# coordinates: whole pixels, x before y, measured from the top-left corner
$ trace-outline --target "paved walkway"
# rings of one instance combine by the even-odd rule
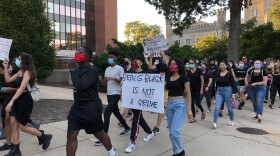
[[[217,130],[212,129],[211,125],[213,118],[213,112],[207,114],[205,121],[200,120],[196,123],[190,124],[186,122],[182,129],[184,147],[189,156],[272,156],[280,156],[280,108],[278,108],[280,104],[278,100],[276,109],[271,110],[265,103],[263,122],[260,124],[253,120],[254,114],[252,111],[252,105],[248,100],[243,111],[235,110],[235,125],[232,127],[226,125],[229,120],[229,118],[224,110],[224,117],[219,118]],[[125,154],[124,152],[129,140],[129,136],[120,137],[119,134],[123,129],[118,126],[115,117],[112,115],[109,133],[113,144],[121,156],[171,156],[172,154],[171,145],[168,132],[166,120],[163,121],[160,130],[161,133],[153,138],[150,142],[145,142],[141,140],[146,134],[141,128],[140,131],[138,141],[136,145],[136,149],[133,153]],[[38,144],[37,138],[22,133],[21,138],[21,149],[24,156],[61,156],[66,155],[65,152],[67,121],[62,121],[60,122],[47,124],[40,127],[48,133],[52,133],[54,137],[48,150],[44,152]],[[93,135],[88,135],[81,131],[78,138],[79,144],[77,156],[105,156],[108,154],[102,146],[96,147],[93,143],[94,138]],[[72,90],[66,89],[41,86],[42,97],[48,97],[49,99],[59,97],[63,99],[72,99]],[[252,135],[240,133],[235,129],[239,127],[245,127],[258,128],[267,131],[269,135]],[[144,112],[144,116],[151,128],[156,124],[157,115],[146,112]],[[106,99],[106,95],[101,94],[102,100]],[[1,156],[7,153],[7,152],[0,152]],[[204,102],[203,107],[207,106]]]

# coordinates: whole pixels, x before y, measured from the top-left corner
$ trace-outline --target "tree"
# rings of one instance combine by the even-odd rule
[[[272,21],[274,25],[275,29],[279,30],[280,28],[280,8],[279,10],[280,6],[280,0],[275,0],[273,5],[271,6],[270,13]]]
[[[197,38],[197,42],[193,47],[197,52],[201,54],[206,58],[210,60],[214,60],[215,59],[220,60],[218,61],[225,60],[227,57],[227,53],[226,55],[227,49],[227,38],[221,38],[223,39],[218,38],[213,34],[208,36]]]
[[[158,25],[149,25],[146,23],[145,23],[138,21],[134,21],[136,22],[132,22],[126,23],[125,28],[125,33],[124,31],[125,36],[127,39],[126,43],[131,44],[136,44],[142,42],[145,38],[149,38],[159,34],[162,32],[161,27]]]
[[[258,26],[249,31],[244,32],[241,36],[241,49],[243,56],[246,56],[251,59],[264,59],[273,57],[274,58],[280,58],[279,47],[280,49],[280,42],[279,31],[275,31],[273,27],[273,24],[271,22],[266,24]]]
[[[199,15],[204,16],[211,14],[215,11],[211,8],[215,5],[225,6],[228,5],[230,9],[230,17],[229,36],[229,40],[228,44],[229,48],[228,53],[228,59],[237,61],[239,56],[240,29],[241,25],[241,10],[244,3],[245,8],[252,4],[251,0],[144,0],[152,5],[154,5],[161,15],[161,12],[168,19],[169,19],[171,24],[175,27],[174,32],[176,34],[180,34],[183,30],[188,28],[191,24],[195,23],[196,19],[195,17]]]
[[[20,52],[26,52],[32,55],[36,67],[38,80],[42,80],[49,76],[54,68],[55,62],[55,53],[54,48],[52,44],[54,34],[53,36],[50,26],[50,23],[45,15],[45,6],[42,0],[38,0],[12,0],[14,1],[6,0],[1,0],[0,3],[0,36],[6,38],[13,39],[13,41],[10,53],[10,60],[14,57],[19,55]]]
[[[199,60],[203,59],[203,55],[201,54],[196,52],[191,46],[187,45],[186,45],[182,47],[177,43],[173,45],[169,48],[170,53],[171,51],[171,56],[177,58],[179,58],[184,62],[188,61],[190,59],[197,59]]]

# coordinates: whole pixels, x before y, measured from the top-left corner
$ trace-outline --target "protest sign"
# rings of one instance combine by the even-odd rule
[[[144,57],[149,57],[151,52],[154,52],[154,57],[161,57],[160,52],[162,50],[166,50],[168,49],[167,44],[167,42],[164,36],[165,35],[157,35],[159,36],[155,36],[151,38],[146,38],[142,43],[144,50]]]
[[[10,39],[0,38],[0,60],[8,60],[9,58],[9,52],[11,47],[12,41],[12,39]]]
[[[126,108],[128,108],[142,110],[160,113],[164,113],[164,83],[165,79],[164,75],[158,74],[140,74],[126,73],[123,75],[122,94],[122,106]]]

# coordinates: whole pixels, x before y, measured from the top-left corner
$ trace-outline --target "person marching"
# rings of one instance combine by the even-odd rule
[[[71,76],[73,84],[74,99],[74,103],[69,113],[68,118],[67,141],[66,148],[66,152],[67,156],[75,156],[78,145],[77,137],[81,129],[84,129],[87,134],[92,134],[101,141],[104,146],[108,152],[108,156],[115,156],[119,155],[113,149],[109,136],[103,131],[104,127],[102,119],[102,102],[98,94],[97,86],[99,77],[98,78],[98,73],[95,68],[90,65],[90,60],[92,56],[92,50],[86,47],[80,47],[75,54],[75,61],[79,67],[76,69],[70,69]]]
[[[139,132],[139,127],[140,125],[147,134],[149,134],[142,140],[146,142],[147,142],[154,137],[154,133],[153,132],[148,125],[145,120],[142,114],[142,110],[132,109],[131,109],[133,113],[132,126],[131,130],[130,139],[128,146],[125,150],[126,153],[130,153],[134,151],[136,147],[135,147]],[[142,57],[137,57],[133,59],[132,65],[133,69],[134,67],[135,73],[147,73],[142,69],[143,61]]]
[[[21,153],[19,145],[20,143],[20,135],[19,130],[38,137],[42,143],[42,147],[45,151],[49,146],[52,138],[52,134],[45,134],[41,131],[40,131],[35,128],[27,126],[33,109],[33,100],[30,93],[27,88],[30,86],[30,88],[35,85],[36,81],[36,76],[35,69],[31,55],[25,53],[21,53],[17,59],[17,61],[20,65],[19,71],[11,77],[8,71],[8,62],[6,61],[3,62],[4,70],[5,81],[8,83],[14,82],[17,89],[8,103],[6,107],[6,114],[10,114],[11,126],[11,134],[13,144],[10,152],[6,156],[21,156]]]
[[[204,78],[204,92],[202,96],[201,97],[201,102],[203,98],[205,95],[205,97],[207,104],[207,108],[208,108],[207,112],[208,114],[211,110],[211,100],[212,88],[213,76],[211,71],[208,71],[208,70],[205,64],[202,64],[200,68],[202,72],[202,74]]]
[[[151,70],[152,70],[159,74],[165,74],[165,77],[168,77],[168,70],[167,65],[169,61],[170,57],[170,52],[167,50],[163,51],[160,52],[160,53],[162,57],[163,62],[161,63],[156,64],[152,64],[153,56],[154,58],[154,53],[151,53],[148,66],[150,71]],[[160,132],[159,128],[163,119],[164,115],[164,114],[159,113],[158,116],[157,123],[155,127],[154,125],[153,132],[156,135],[160,133]],[[165,99],[166,99],[167,91],[166,89],[164,92]],[[168,101],[164,100],[164,107],[166,107],[167,102]]]
[[[268,76],[266,88],[266,94],[264,103],[268,103],[268,98],[270,93],[270,89],[272,85],[273,72],[272,68],[274,68],[270,65],[268,65],[266,69]]]
[[[196,60],[190,59],[189,62],[189,66],[190,70],[187,72],[187,76],[189,77],[191,92],[191,98],[192,110],[193,118],[188,122],[191,123],[196,122],[195,117],[195,105],[193,104],[197,104],[196,105],[200,110],[202,112],[201,119],[204,120],[206,115],[205,116],[205,112],[201,104],[201,98],[199,98],[203,95],[204,79],[202,73],[200,69],[196,67],[197,65],[195,61]]]
[[[273,75],[273,77],[271,81],[270,92],[271,92],[271,104],[269,106],[272,110],[275,102],[275,99],[277,94],[277,90],[279,95],[280,93],[280,64],[279,66],[278,64],[274,66]]]
[[[235,74],[238,81],[239,82],[238,91],[240,99],[240,103],[238,107],[239,110],[242,110],[242,108],[245,104],[245,98],[244,94],[245,90],[245,79],[247,71],[247,69],[245,69],[245,66],[243,61],[239,61],[239,67],[235,70]]]
[[[109,51],[108,54],[108,64],[110,64],[110,66],[106,68],[105,73],[105,78],[103,82],[107,82],[107,95],[108,105],[104,113],[104,130],[107,134],[109,130],[110,120],[111,114],[113,113],[120,123],[125,129],[124,131],[120,133],[120,137],[121,136],[127,135],[130,131],[131,130],[124,119],[119,110],[118,103],[121,97],[121,86],[122,78],[124,73],[124,69],[116,63],[119,56],[119,53],[116,51]],[[102,145],[101,141],[97,140],[95,143],[96,146]]]
[[[237,93],[237,90],[234,78],[232,74],[230,69],[227,69],[227,66],[225,62],[221,60],[220,65],[220,70],[218,73],[218,75],[216,83],[216,89],[217,87],[216,94],[216,105],[214,115],[213,128],[217,128],[217,122],[220,110],[223,103],[225,102],[228,108],[229,115],[230,117],[230,122],[227,124],[233,126],[234,124],[234,112],[231,104],[231,100],[235,100],[235,93]]]
[[[166,87],[168,91],[168,102],[166,111],[169,133],[170,139],[172,143],[172,147],[174,156],[185,156],[185,152],[183,146],[181,134],[181,132],[180,132],[185,120],[186,113],[187,111],[188,119],[192,118],[191,99],[190,84],[185,72],[184,66],[182,62],[180,60],[176,59],[171,59],[169,65],[169,70],[171,74],[171,77],[166,79]]]
[[[262,68],[262,64],[261,61],[257,60],[254,63],[254,68],[250,69],[247,73],[245,80],[245,84],[248,88],[248,93],[253,103],[254,110],[256,114],[257,115],[253,118],[256,119],[257,119],[259,123],[262,122],[263,108],[263,104],[265,97],[266,92],[266,88],[265,86],[267,83],[267,75],[266,71]]]

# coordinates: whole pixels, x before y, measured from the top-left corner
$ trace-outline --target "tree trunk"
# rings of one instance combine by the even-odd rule
[[[240,46],[240,36],[241,18],[241,14],[242,4],[243,0],[230,0],[230,20],[229,33],[228,52],[228,60],[232,60],[237,62],[239,60]]]

